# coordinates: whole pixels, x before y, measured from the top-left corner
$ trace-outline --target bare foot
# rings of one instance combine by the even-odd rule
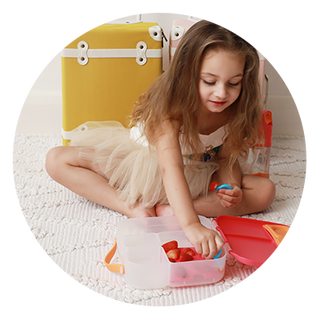
[[[129,214],[125,214],[130,218],[139,218],[150,217],[154,217],[156,216],[155,207],[145,207],[140,204],[138,204],[127,213]]]
[[[174,213],[170,205],[157,205],[155,209],[156,215],[157,216],[173,216],[174,214]]]

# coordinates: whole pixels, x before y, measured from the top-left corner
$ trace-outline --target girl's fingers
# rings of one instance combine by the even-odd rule
[[[223,240],[220,236],[216,236],[215,241],[217,247],[217,251],[220,251],[224,245],[224,241]]]
[[[220,199],[230,203],[237,203],[239,199],[238,197],[235,197],[224,194],[217,194]]]
[[[222,198],[220,198],[220,204],[225,208],[230,208],[235,206],[241,201],[229,201]]]
[[[217,195],[223,195],[231,197],[237,197],[241,194],[235,190],[222,189],[217,191]]]
[[[215,255],[217,254],[219,250],[216,242],[215,242],[217,238],[221,238],[220,237],[216,237],[214,242],[211,242],[210,245],[210,254],[208,258],[212,259],[214,256]]]
[[[207,258],[210,254],[210,247],[207,241],[203,241],[202,246],[202,254],[201,252],[202,257]]]
[[[232,197],[234,196],[234,192],[233,194],[232,190],[220,190],[216,193],[217,195],[217,196],[226,198],[227,197]]]

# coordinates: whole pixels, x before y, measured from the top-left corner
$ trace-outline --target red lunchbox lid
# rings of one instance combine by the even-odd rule
[[[220,233],[225,242],[229,245],[230,249],[229,254],[235,257],[239,261],[245,264],[257,267],[261,266],[270,256],[278,246],[282,240],[289,228],[289,226],[270,222],[245,218],[229,216],[220,216],[215,219],[217,226],[216,228]]]

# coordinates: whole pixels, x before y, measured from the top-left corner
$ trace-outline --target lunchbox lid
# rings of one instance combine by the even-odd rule
[[[257,267],[261,266],[271,255],[281,242],[288,230],[290,226],[270,222],[245,218],[230,216],[220,216],[213,220],[216,225],[216,230],[219,231],[224,241],[230,246],[229,254],[236,258],[239,261],[245,264]]]

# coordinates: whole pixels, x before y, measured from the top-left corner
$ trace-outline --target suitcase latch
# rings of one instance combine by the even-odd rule
[[[144,42],[142,41],[138,43],[136,47],[137,51],[137,56],[136,60],[139,65],[143,65],[147,62],[147,58],[146,54],[147,50],[147,44]]]
[[[88,50],[88,43],[87,43],[84,41],[80,41],[78,44],[78,63],[81,65],[86,65],[88,62],[88,56],[87,52]]]
[[[135,58],[137,63],[140,65],[146,64],[148,58],[162,58],[162,49],[148,49],[147,44],[142,41],[138,42],[136,48],[128,49],[89,49],[88,43],[84,41],[80,41],[77,46],[77,49],[70,48],[66,48],[61,52],[61,56],[67,58],[77,58],[78,63],[83,66],[85,66],[91,58]]]

